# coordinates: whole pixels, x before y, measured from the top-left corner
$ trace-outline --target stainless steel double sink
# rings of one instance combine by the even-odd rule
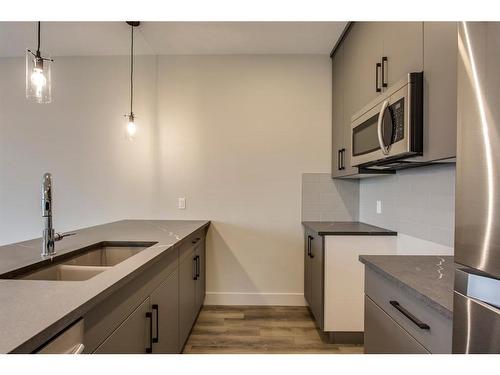
[[[40,266],[30,270],[13,274],[10,278],[28,280],[74,281],[82,281],[87,280],[111,268],[125,260],[156,244],[158,242],[100,242],[89,246],[57,257],[52,261],[45,261]]]

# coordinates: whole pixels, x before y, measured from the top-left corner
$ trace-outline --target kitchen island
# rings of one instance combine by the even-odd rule
[[[195,251],[202,251],[204,269],[205,237],[210,221],[146,220],[124,220],[75,231],[76,235],[67,238],[56,244],[57,255],[52,259],[42,260],[40,256],[41,239],[33,240],[0,247],[0,349],[0,353],[31,353],[79,319],[84,318],[89,343],[85,352],[94,352],[107,337],[101,335],[111,334],[127,318],[126,314],[134,311],[136,301],[146,298],[173,272],[179,272],[174,284],[178,285],[179,299],[179,310],[185,305],[181,297],[190,293],[187,303],[192,311],[196,302],[191,301],[194,286],[183,287],[193,279],[191,258]],[[150,245],[143,250],[85,281],[24,280],[19,277],[34,270],[57,262],[71,253],[103,242],[110,243],[146,243]],[[180,329],[177,352],[181,350],[190,328],[188,322],[195,322],[190,311],[189,320]],[[201,290],[199,294],[204,297],[204,270],[197,269],[195,275]],[[96,320],[105,311],[113,325]],[[188,273],[183,281],[181,268],[184,257]],[[146,341],[153,341],[151,336]],[[101,329],[95,329],[101,324]]]

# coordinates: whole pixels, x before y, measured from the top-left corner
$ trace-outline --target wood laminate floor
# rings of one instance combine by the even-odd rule
[[[257,354],[274,353],[291,353],[295,354],[306,353],[320,353],[333,354],[354,353],[359,354],[363,353],[363,345],[349,345],[329,344],[322,342],[306,307],[252,306],[204,306],[185,346],[184,353],[204,353],[208,354],[251,353]]]

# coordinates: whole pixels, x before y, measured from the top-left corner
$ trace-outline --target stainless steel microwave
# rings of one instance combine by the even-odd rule
[[[409,73],[407,77],[391,87],[376,99],[352,116],[351,121],[351,166],[371,167],[393,162],[397,160],[422,155],[423,149],[423,72]]]

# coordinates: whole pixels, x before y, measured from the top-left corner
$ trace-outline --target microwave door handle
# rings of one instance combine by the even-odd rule
[[[385,100],[382,105],[378,118],[377,128],[379,144],[382,151],[384,155],[388,155],[388,147],[384,144],[383,140],[382,129],[382,124],[385,111],[387,108],[389,104],[389,100]]]

